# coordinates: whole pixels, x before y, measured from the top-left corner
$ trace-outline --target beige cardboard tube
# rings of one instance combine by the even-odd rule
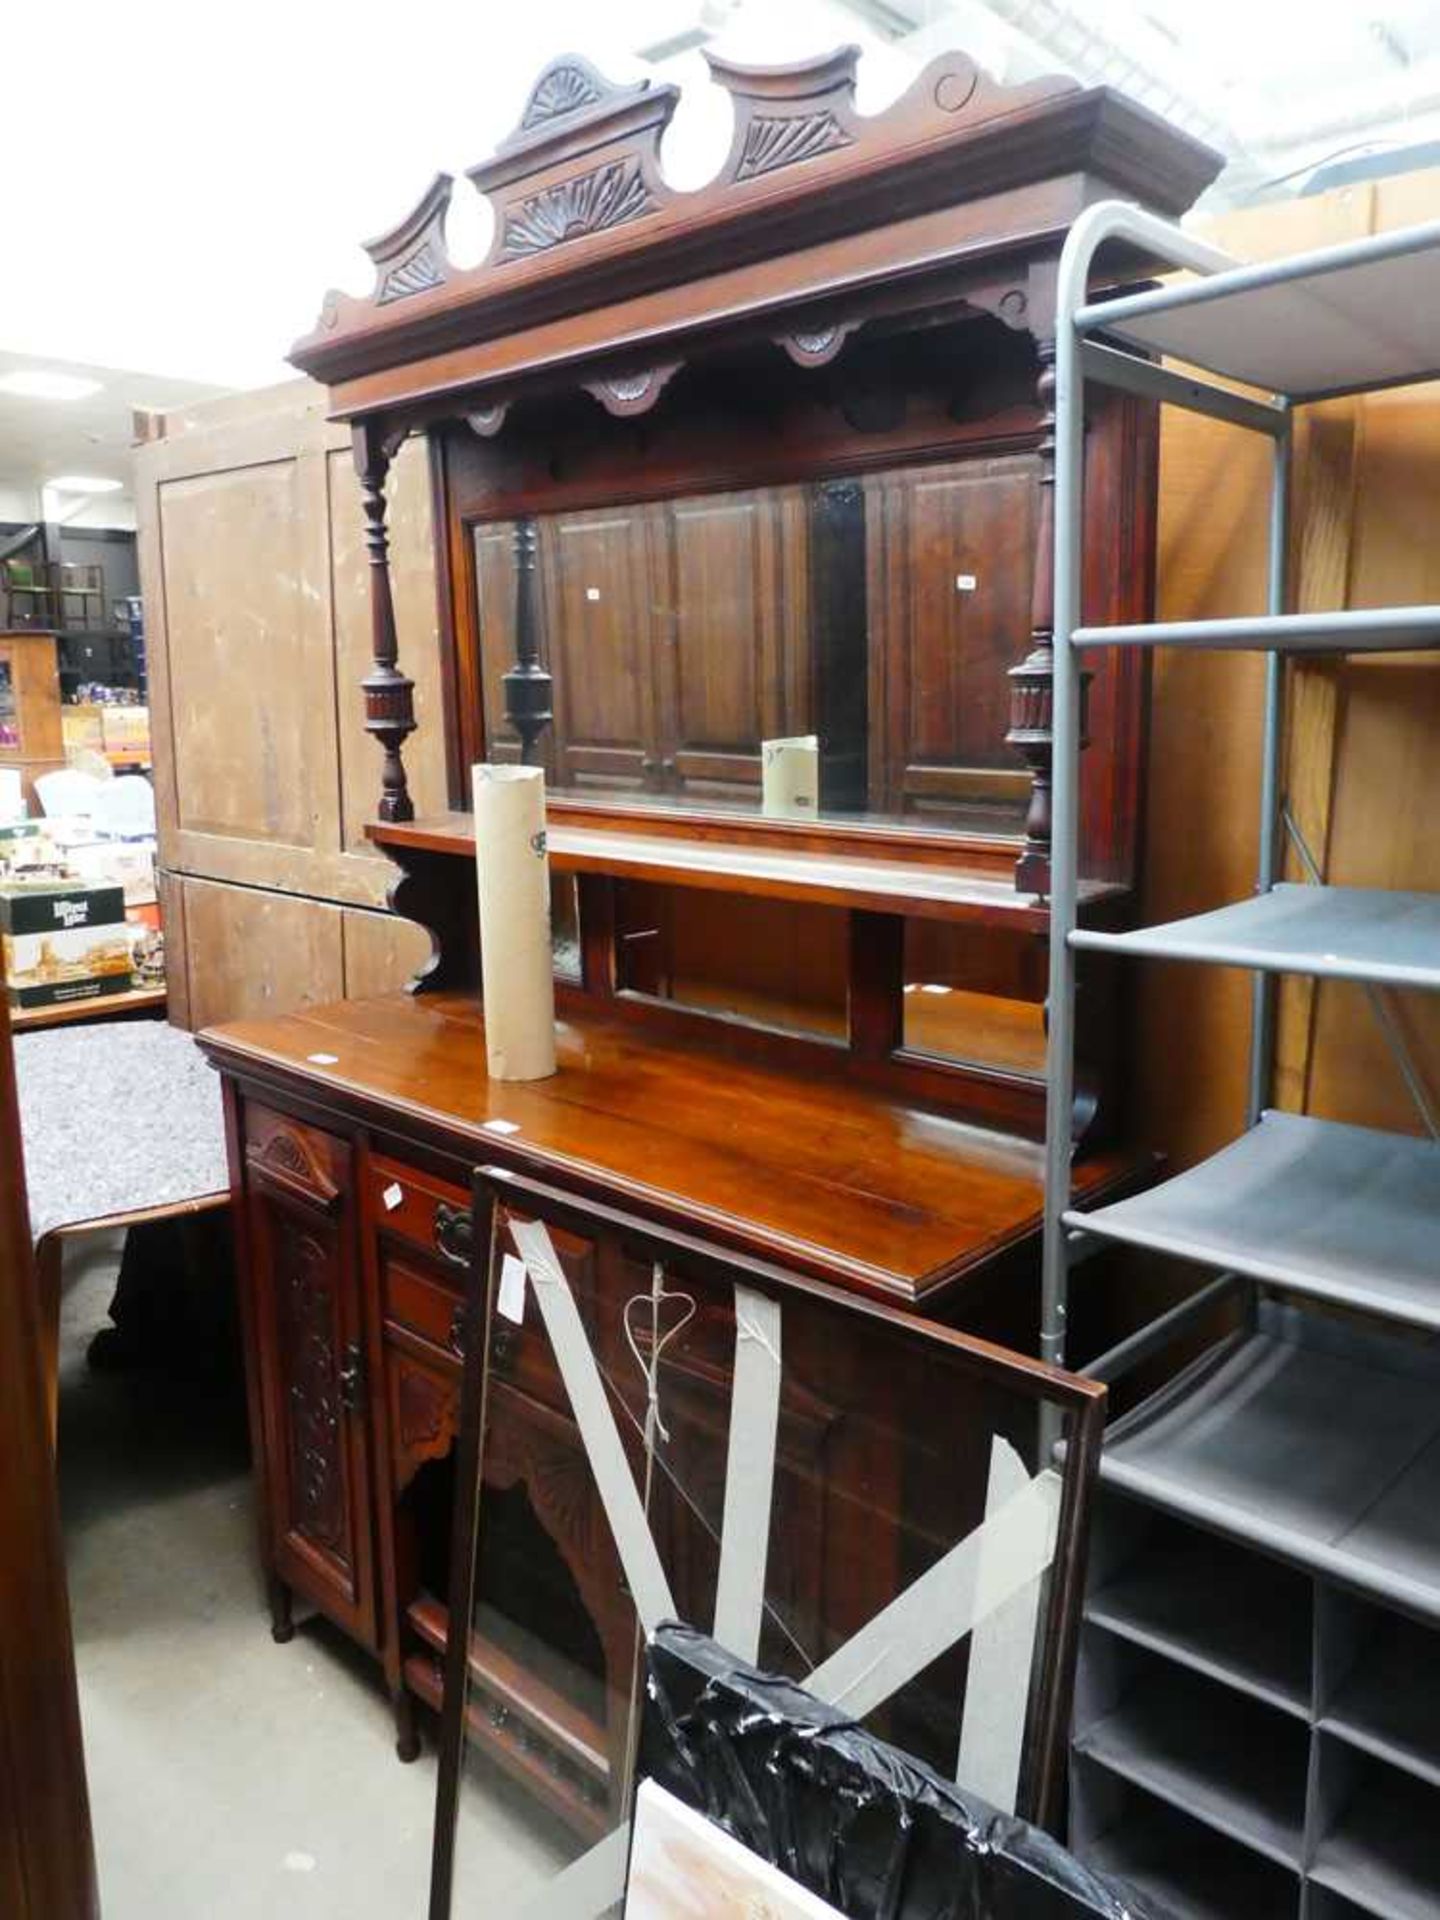
[[[768,817],[814,818],[819,810],[818,736],[810,735],[762,741],[762,813]]]
[[[551,949],[549,869],[546,850],[544,774],[540,769],[479,763],[472,768],[483,993],[488,1070],[492,1079],[525,1081],[548,1077],[556,1071],[553,967]]]

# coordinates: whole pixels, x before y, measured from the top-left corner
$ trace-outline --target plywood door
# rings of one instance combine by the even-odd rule
[[[761,743],[768,738],[809,730],[808,527],[803,489],[789,488],[743,492],[674,503],[657,523],[655,586],[657,660],[664,744],[662,762],[665,785],[692,798],[757,796],[761,777]]]
[[[539,550],[543,622],[549,640],[554,678],[556,782],[562,787],[600,792],[658,786],[660,778],[654,663],[658,638],[651,579],[654,508],[632,506],[560,515],[541,524]]]
[[[140,557],[150,643],[152,725],[162,865],[171,871],[335,900],[379,905],[391,872],[363,838],[379,792],[379,751],[364,730],[360,682],[370,659],[369,583],[358,488],[344,431],[325,421],[321,389],[303,383],[205,411],[136,451]],[[436,811],[447,803],[429,492],[424,446],[412,441],[400,451],[390,477],[391,566],[403,665],[415,680],[419,728],[405,756],[418,811]]]
[[[1028,796],[1028,778],[1006,744],[1009,692],[1007,670],[1020,656],[1029,630],[1037,497],[1034,457],[1019,455],[888,476],[868,487],[871,567],[871,805],[888,813],[953,815],[957,810],[1018,809]]]
[[[227,1020],[284,1013],[298,1006],[338,1000],[345,995],[341,907],[331,903],[186,877],[171,883],[167,898],[167,958],[184,1000],[184,1024],[195,1030]],[[178,896],[182,918],[178,922],[170,902]],[[174,944],[171,935],[178,925],[184,937]]]

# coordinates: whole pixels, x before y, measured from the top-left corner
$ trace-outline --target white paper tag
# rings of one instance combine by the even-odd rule
[[[387,1211],[393,1211],[401,1205],[404,1197],[403,1190],[399,1183],[392,1182],[382,1193],[382,1201]]]
[[[967,593],[975,591],[978,583],[976,575],[968,573],[960,573],[955,576],[955,584],[957,592]]]
[[[522,1324],[524,1319],[527,1275],[525,1264],[513,1255],[507,1253],[503,1259],[501,1275],[496,1304],[498,1313],[516,1324]]]
[[[521,1130],[517,1123],[502,1119],[492,1119],[482,1123],[483,1130],[502,1135],[508,1135],[516,1133]]]

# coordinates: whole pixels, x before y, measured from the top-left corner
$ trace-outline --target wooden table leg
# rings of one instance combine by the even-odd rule
[[[59,1329],[63,1271],[64,1240],[60,1233],[50,1233],[42,1237],[36,1248],[36,1268],[39,1300],[40,1344],[46,1403],[52,1452],[56,1444],[58,1420]]]

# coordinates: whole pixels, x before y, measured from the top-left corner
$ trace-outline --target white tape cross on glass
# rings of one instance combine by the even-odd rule
[[[1041,1577],[1054,1559],[1062,1481],[1052,1469],[1030,1479],[1014,1450],[998,1439],[993,1444],[985,1520],[804,1679],[807,1690],[859,1719],[874,1710],[958,1641],[989,1622],[992,1630],[977,1638],[960,1737],[959,1778],[1008,1812],[1013,1808]],[[781,1306],[769,1297],[738,1283],[735,1289],[736,1345],[714,1638],[731,1653],[752,1663],[757,1655],[763,1610],[781,1380]],[[646,1638],[663,1620],[676,1618],[672,1595],[570,1286],[544,1224],[510,1218],[510,1231],[525,1264]],[[521,1920],[598,1920],[624,1897],[629,1827],[623,1825],[569,1867],[522,1909]]]

